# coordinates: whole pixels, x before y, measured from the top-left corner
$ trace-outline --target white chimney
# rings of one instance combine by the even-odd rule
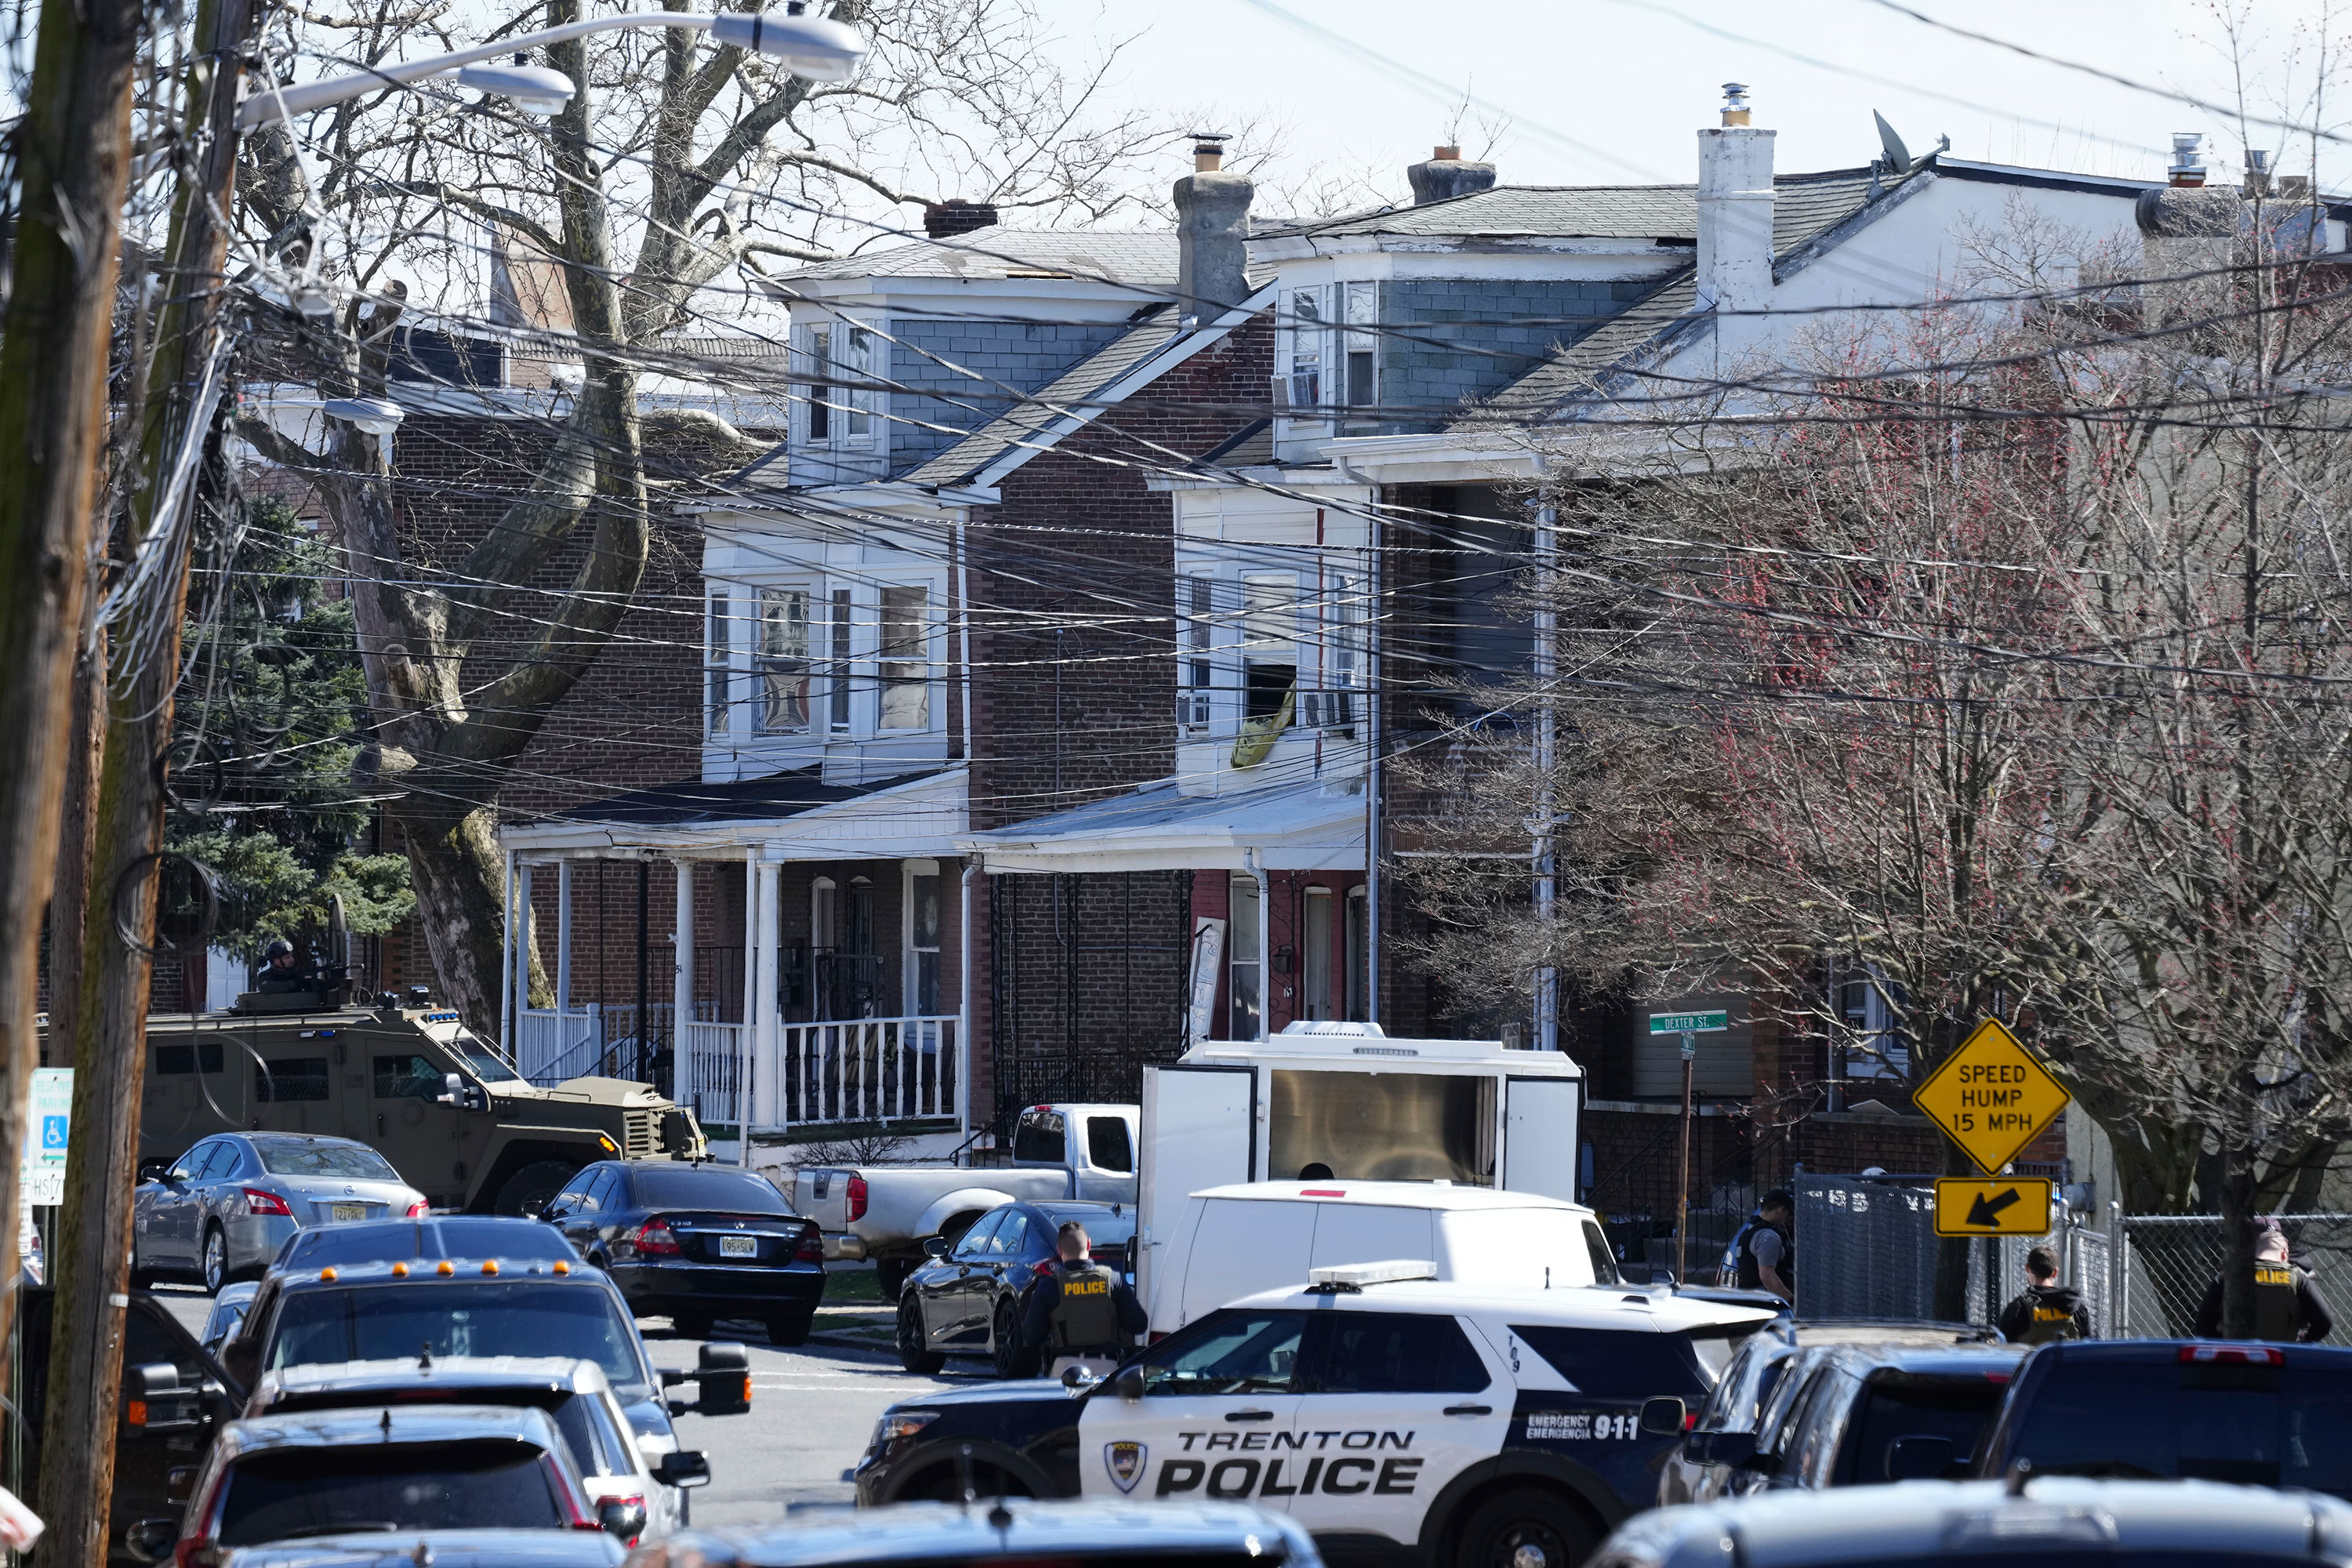
[[[1696,283],[1699,305],[1731,312],[1769,309],[1772,292],[1774,131],[1752,127],[1743,84],[1727,83],[1721,126],[1699,131],[1696,249]]]

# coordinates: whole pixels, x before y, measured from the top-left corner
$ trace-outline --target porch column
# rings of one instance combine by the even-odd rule
[[[523,1030],[524,1015],[529,1005],[528,987],[530,951],[532,886],[533,866],[530,861],[522,860],[517,865],[516,899],[509,920],[514,932],[514,976],[513,981],[514,1010],[518,1037]]]
[[[561,1016],[569,1011],[572,988],[573,894],[573,861],[568,857],[559,862],[559,900],[557,973],[555,993],[555,1009],[559,1016],[558,1034],[560,1047],[562,1043]]]
[[[1255,849],[1244,851],[1246,863],[1255,880],[1257,894],[1257,965],[1259,997],[1258,1039],[1270,1039],[1274,989],[1270,934],[1273,910],[1269,876]]]
[[[505,852],[504,880],[505,918],[502,922],[499,1045],[510,1058],[514,1057],[517,1044],[514,1027],[513,955],[517,929],[515,918],[516,852],[510,848]]]
[[[694,861],[681,859],[675,862],[676,889],[674,925],[675,952],[673,1046],[674,1065],[684,1062],[685,1026],[692,1018],[695,972]]]
[[[763,1124],[773,1126],[782,1121],[785,1103],[782,1082],[780,1016],[778,1005],[781,863],[771,858],[777,847],[766,845],[757,864],[757,953],[758,988],[754,995],[754,1059],[757,1074],[756,1119]],[[750,1164],[748,1134],[745,1140],[745,1164]]]
[[[971,1039],[973,997],[973,931],[975,886],[984,862],[975,855],[966,859],[961,879],[959,996],[954,1059],[956,1080],[955,1111],[959,1133],[971,1132]]]
[[[739,1130],[739,1163],[749,1169],[751,1162],[749,1091],[753,1054],[753,1036],[759,983],[757,960],[760,903],[758,851],[748,850],[745,858],[744,947],[743,962],[744,993],[737,1037],[737,1067],[735,1116]]]

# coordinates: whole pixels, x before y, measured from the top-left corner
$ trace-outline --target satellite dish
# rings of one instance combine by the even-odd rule
[[[1899,135],[1883,115],[1874,110],[1874,116],[1889,168],[1895,173],[1907,173],[1912,166],[1911,158],[1906,146]]]

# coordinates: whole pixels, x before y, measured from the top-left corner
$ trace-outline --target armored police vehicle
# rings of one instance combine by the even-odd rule
[[[707,1144],[694,1116],[644,1084],[585,1076],[548,1088],[533,1087],[501,1055],[466,1028],[454,1010],[399,1004],[387,993],[377,1005],[348,1005],[340,988],[280,994],[247,994],[227,1012],[151,1016],[141,1127],[140,1160],[169,1162],[209,1134],[264,1130],[346,1136],[374,1147],[433,1207],[510,1215],[535,1214],[579,1169],[600,1159],[707,1158]]]
[[[1248,1501],[1293,1520],[1328,1547],[1444,1563],[1569,1568],[1656,1493],[1656,1469],[1744,1337],[1772,1320],[1765,1310],[1588,1286],[1557,1290],[1482,1289],[1433,1279],[1433,1264],[1401,1261],[1316,1268],[1310,1285],[1252,1296],[1196,1321],[1133,1357],[1105,1381],[1030,1382],[950,1391],[891,1406],[855,1472],[861,1505],[962,1496],[968,1472],[975,1493]]]

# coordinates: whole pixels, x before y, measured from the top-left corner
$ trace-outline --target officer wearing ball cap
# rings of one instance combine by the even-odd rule
[[[2325,1339],[2333,1328],[2332,1315],[2307,1271],[2291,1262],[2286,1237],[2275,1218],[2266,1218],[2257,1239],[2253,1273],[2253,1317],[2252,1339],[2279,1342],[2311,1342]],[[2218,1272],[2209,1284],[2198,1309],[2193,1331],[2200,1338],[2221,1337],[2224,1278]]]

